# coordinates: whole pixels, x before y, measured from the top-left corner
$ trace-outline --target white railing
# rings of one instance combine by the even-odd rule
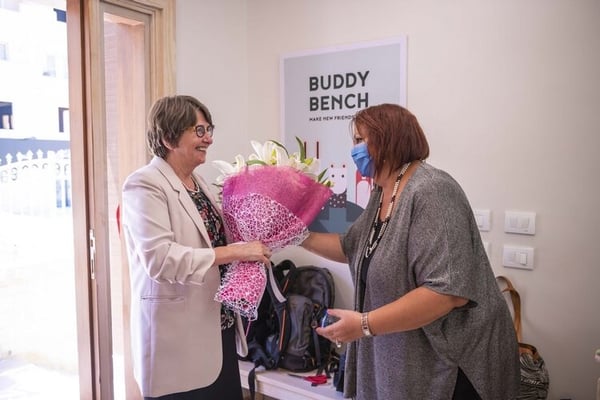
[[[67,208],[70,213],[71,201],[71,166],[69,150],[47,151],[38,150],[34,152],[29,150],[25,155],[19,152],[14,155],[8,154],[0,156],[0,212],[25,215],[53,215],[59,213],[64,213]]]

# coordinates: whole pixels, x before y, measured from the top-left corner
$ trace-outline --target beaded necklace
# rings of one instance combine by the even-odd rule
[[[188,192],[193,193],[197,193],[199,190],[199,186],[195,179],[193,177],[191,178],[195,188],[191,189],[187,186],[183,180],[182,179],[182,183]]]
[[[405,173],[410,164],[406,162],[403,166],[395,182],[385,218],[381,224],[376,237],[375,236],[377,229],[379,217],[382,208],[383,198],[383,191],[381,192],[379,205],[371,229],[365,252],[365,258],[369,258],[377,247],[384,233],[391,218],[391,214],[399,187],[401,179]]]

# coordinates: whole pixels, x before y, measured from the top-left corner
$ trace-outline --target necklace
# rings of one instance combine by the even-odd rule
[[[191,178],[194,186],[193,189],[187,186],[185,182],[182,179],[182,183],[186,189],[187,190],[190,192],[198,192],[199,189],[195,179],[193,177]]]
[[[399,187],[401,179],[405,173],[410,164],[406,162],[403,166],[395,182],[393,189],[391,198],[387,210],[386,215],[378,230],[379,218],[382,207],[383,199],[383,191],[381,192],[379,205],[372,225],[369,237],[365,251],[365,258],[369,258],[377,247],[384,233],[391,218],[391,214]],[[377,237],[375,234],[378,229]]]

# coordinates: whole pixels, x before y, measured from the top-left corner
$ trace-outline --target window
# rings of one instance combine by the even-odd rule
[[[56,57],[53,55],[48,55],[47,54],[46,59],[45,67],[43,72],[43,76],[56,77]]]
[[[66,12],[67,11],[55,8],[52,10],[54,11],[56,15],[56,19],[58,22],[62,22],[66,23]]]
[[[0,101],[0,129],[13,129],[12,120],[12,102],[6,102]]]
[[[69,109],[64,107],[60,107],[59,106],[58,111],[59,132],[63,133],[65,132],[69,133]]]

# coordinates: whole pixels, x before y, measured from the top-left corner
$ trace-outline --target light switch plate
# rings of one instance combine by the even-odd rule
[[[490,231],[491,221],[491,211],[488,209],[474,209],[473,211],[478,228],[481,231]]]
[[[526,247],[510,246],[505,245],[503,248],[503,266],[511,268],[515,268],[532,270],[534,266],[534,248],[530,247]]]
[[[536,212],[505,211],[505,222],[504,231],[507,233],[513,233],[530,235],[534,235],[536,226]]]

